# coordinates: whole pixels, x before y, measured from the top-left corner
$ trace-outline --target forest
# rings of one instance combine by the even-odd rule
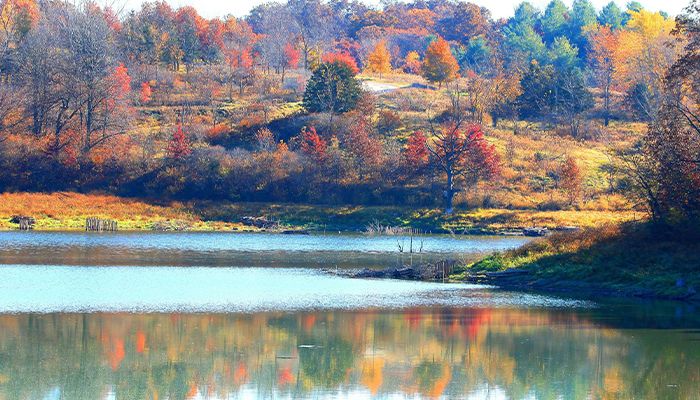
[[[700,208],[700,149],[698,63],[700,5],[694,0],[679,17],[648,10],[636,1],[621,9],[613,2],[598,10],[587,0],[574,0],[572,6],[553,0],[542,10],[523,1],[508,19],[494,19],[487,8],[455,0],[390,2],[377,9],[352,0],[294,0],[257,6],[246,16],[205,19],[192,7],[174,8],[166,2],[146,2],[136,11],[116,10],[89,2],[2,0],[0,17],[0,192],[98,192],[140,198],[347,205],[395,205],[440,208],[451,214],[454,207],[528,210],[647,211],[655,220],[668,222],[694,220]]]

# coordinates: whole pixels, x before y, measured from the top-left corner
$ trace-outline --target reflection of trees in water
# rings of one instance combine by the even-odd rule
[[[304,335],[300,335],[297,342],[305,346],[299,349],[299,361],[303,379],[308,379],[308,383],[317,386],[324,388],[333,388],[345,382],[348,373],[353,367],[355,355],[351,343],[338,336],[333,335],[318,337]]]
[[[130,315],[126,314],[18,315],[0,316],[0,398],[23,399],[42,398],[59,387],[65,399],[92,399],[105,397],[108,390],[114,390],[117,399],[150,398],[188,399],[199,394],[220,399],[246,388],[267,397],[290,395],[297,397],[319,390],[361,390],[374,394],[393,393],[460,396],[482,387],[501,388],[509,397],[522,398],[532,393],[541,398],[690,398],[700,391],[700,350],[687,334],[675,331],[602,328],[573,313],[524,310],[453,309],[414,309],[403,312],[334,312],[237,315]]]

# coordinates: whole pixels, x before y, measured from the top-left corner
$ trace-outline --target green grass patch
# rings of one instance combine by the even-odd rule
[[[631,294],[648,295],[667,298],[699,298],[696,291],[700,291],[700,252],[697,244],[700,234],[694,230],[663,231],[647,223],[632,223],[620,225],[607,225],[602,227],[586,229],[578,233],[560,234],[538,240],[512,251],[492,255],[458,269],[452,280],[464,280],[466,276],[481,273],[522,269],[531,272],[521,278],[536,285],[538,281],[556,286],[557,282],[581,282],[610,291]]]

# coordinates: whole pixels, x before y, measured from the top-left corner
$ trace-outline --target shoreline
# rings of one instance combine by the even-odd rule
[[[442,262],[412,267],[407,266],[378,269],[359,268],[339,270],[323,269],[322,272],[332,275],[355,279],[408,280],[427,282],[458,283],[478,284],[491,286],[498,290],[511,291],[525,293],[537,293],[551,295],[566,295],[578,299],[612,298],[638,300],[659,300],[685,302],[695,304],[700,302],[700,296],[696,293],[687,293],[683,295],[667,295],[631,284],[627,285],[619,285],[615,288],[609,287],[604,283],[598,284],[581,280],[559,280],[552,278],[537,278],[525,270],[507,271],[471,274],[461,277],[457,277],[453,274],[446,275],[443,280],[440,276],[431,275],[425,271]],[[453,268],[457,262],[451,261]]]
[[[687,293],[683,295],[666,295],[634,285],[621,285],[616,288],[607,287],[603,284],[599,284],[578,280],[559,280],[552,278],[536,278],[531,276],[511,277],[506,276],[496,277],[486,277],[476,275],[468,277],[460,282],[491,285],[503,290],[523,292],[533,292],[557,295],[567,294],[577,298],[618,298],[642,300],[665,300],[692,303],[700,303],[700,296],[696,293]]]
[[[446,215],[438,208],[427,207],[323,205],[313,204],[224,202],[155,203],[146,199],[127,198],[103,194],[82,194],[70,192],[50,193],[0,193],[0,231],[17,229],[19,225],[9,221],[14,217],[26,217],[35,219],[34,230],[85,230],[85,219],[93,217],[116,221],[121,231],[262,231],[357,232],[389,233],[399,231],[419,233],[508,235],[517,234],[525,229],[546,228],[551,231],[590,227],[639,219],[640,214],[632,211],[578,210],[574,209],[547,211],[532,209],[473,208],[456,210],[454,214]]]

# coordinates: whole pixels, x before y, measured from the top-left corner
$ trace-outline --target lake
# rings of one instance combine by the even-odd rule
[[[112,234],[0,232],[0,399],[147,399],[348,398],[581,399],[700,399],[700,314],[694,304],[596,300],[505,291],[481,285],[452,284],[344,278],[320,272],[319,266],[390,266],[411,256],[397,251],[397,243],[411,238],[352,235],[287,236],[283,235],[210,233],[120,233]],[[423,258],[471,256],[518,246],[527,239],[503,237],[423,236]]]
[[[0,263],[7,264],[116,265],[218,266],[307,267],[340,267],[383,266],[396,264],[400,260],[407,263],[411,255],[409,249],[413,249],[412,255],[416,261],[450,258],[472,258],[495,251],[518,247],[529,240],[524,237],[440,235],[429,235],[412,238],[408,236],[374,236],[358,234],[288,235],[261,233],[219,233],[197,232],[193,233],[127,232],[97,234],[82,232],[2,232],[0,236]]]

